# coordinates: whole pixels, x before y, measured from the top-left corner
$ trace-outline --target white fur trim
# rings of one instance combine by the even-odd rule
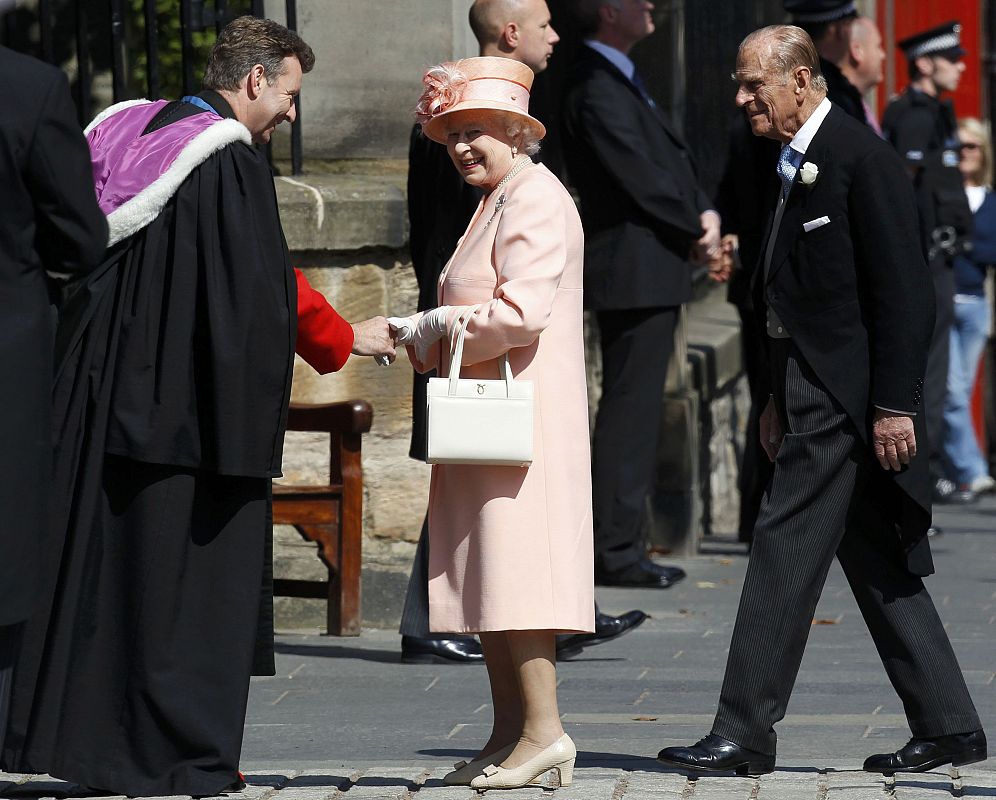
[[[146,99],[135,99],[121,102],[110,106],[98,114],[84,130],[84,135],[88,136],[95,127],[108,118],[119,112],[131,107],[146,104],[150,104],[154,102]]]
[[[149,224],[157,217],[191,172],[215,153],[227,146],[236,142],[251,144],[251,134],[243,124],[233,119],[224,119],[213,124],[193,138],[163,174],[138,194],[110,213],[107,218],[110,230],[108,247],[134,234]]]

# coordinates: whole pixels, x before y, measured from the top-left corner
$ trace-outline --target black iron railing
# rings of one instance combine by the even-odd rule
[[[219,32],[233,17],[246,13],[264,17],[264,0],[174,0],[179,41],[179,74],[165,75],[160,26],[162,0],[76,0],[70,3],[53,0],[38,0],[35,9],[9,12],[0,27],[0,42],[59,66],[70,63],[75,54],[74,96],[81,124],[86,125],[94,114],[93,83],[95,74],[108,72],[110,76],[113,103],[143,95],[157,100],[165,92],[189,94],[197,92],[205,47],[203,33]],[[291,130],[291,167],[294,174],[301,174],[303,158],[300,98],[296,102],[296,118]],[[296,0],[285,0],[287,26],[293,30],[297,25]]]

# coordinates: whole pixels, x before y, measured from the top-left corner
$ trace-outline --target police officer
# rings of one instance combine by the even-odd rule
[[[956,117],[951,101],[942,99],[942,94],[956,90],[965,66],[958,22],[949,22],[898,42],[908,62],[910,84],[904,93],[889,103],[883,118],[883,132],[907,163],[916,188],[923,244],[933,275],[936,293],[936,320],[925,380],[924,399],[935,502],[967,502],[975,498],[971,491],[961,490],[945,477],[942,462],[944,431],[943,411],[949,358],[949,332],[953,319],[953,275],[951,267],[954,256],[969,246],[972,218],[958,168],[959,161]]]

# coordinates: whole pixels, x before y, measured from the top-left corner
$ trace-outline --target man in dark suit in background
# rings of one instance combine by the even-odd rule
[[[412,261],[419,288],[419,311],[437,307],[438,278],[481,199],[480,190],[467,184],[454,167],[445,147],[422,135],[419,125],[414,125],[410,139],[407,193]],[[474,0],[469,13],[469,21],[480,48],[480,56],[506,57],[524,63],[537,74],[545,70],[559,37],[553,28],[546,0]],[[408,663],[483,663],[483,651],[474,637],[433,636],[428,631],[428,519],[424,519],[407,591],[401,620],[402,660]],[[557,652],[560,659],[579,654],[582,647],[607,642],[639,626],[648,617],[643,611],[632,610],[618,617],[602,613],[596,605],[595,632],[558,637]],[[424,461],[426,436],[426,387],[430,374],[415,373],[413,380],[413,422],[410,457]]]
[[[691,298],[691,259],[703,261],[720,255],[720,217],[699,185],[684,139],[653,101],[628,55],[633,46],[653,32],[652,4],[643,0],[579,0],[575,8],[585,41],[566,87],[563,120],[564,154],[570,181],[578,191],[585,234],[585,307],[596,312],[601,339],[603,371],[602,390],[593,439],[593,489],[597,584],[667,588],[685,576],[682,570],[650,561],[643,535],[645,505],[654,475],[664,384],[680,307]]]
[[[0,370],[0,562],[0,751],[6,730],[11,679],[23,622],[30,614],[36,593],[51,474],[51,405],[55,319],[51,305],[54,283],[45,273],[77,278],[97,266],[107,245],[107,224],[97,205],[88,149],[79,126],[65,76],[59,70],[0,46],[0,70],[7,77],[0,90],[0,209]]]
[[[754,283],[755,307],[764,315],[770,364],[770,397],[761,419],[762,442],[775,470],[759,515],[713,731],[692,747],[667,747],[659,755],[660,761],[687,771],[759,774],[774,770],[776,738],[773,726],[783,718],[801,661],[816,605],[836,553],[892,683],[902,699],[914,738],[895,753],[870,756],[863,768],[887,774],[971,763],[986,758],[986,738],[950,643],[921,577],[933,572],[926,532],[930,522],[930,493],[926,459],[914,457],[925,444],[920,403],[927,348],[933,323],[933,297],[918,239],[916,204],[903,164],[889,145],[828,101],[814,44],[799,27],[781,25],[758,30],[743,41],[737,58],[738,104],[749,117],[754,134],[778,140],[780,188],[772,201],[768,239]]]

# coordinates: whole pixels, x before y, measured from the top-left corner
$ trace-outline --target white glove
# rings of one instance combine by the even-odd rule
[[[387,321],[394,336],[397,345],[411,345],[414,341],[414,332],[418,321],[413,317],[388,317]]]
[[[451,310],[451,306],[441,306],[425,312],[417,320],[413,317],[403,318],[394,317],[388,318],[388,323],[396,333],[396,340],[398,344],[414,346],[417,359],[421,362],[425,362],[429,350],[432,345],[447,334],[447,319]]]

